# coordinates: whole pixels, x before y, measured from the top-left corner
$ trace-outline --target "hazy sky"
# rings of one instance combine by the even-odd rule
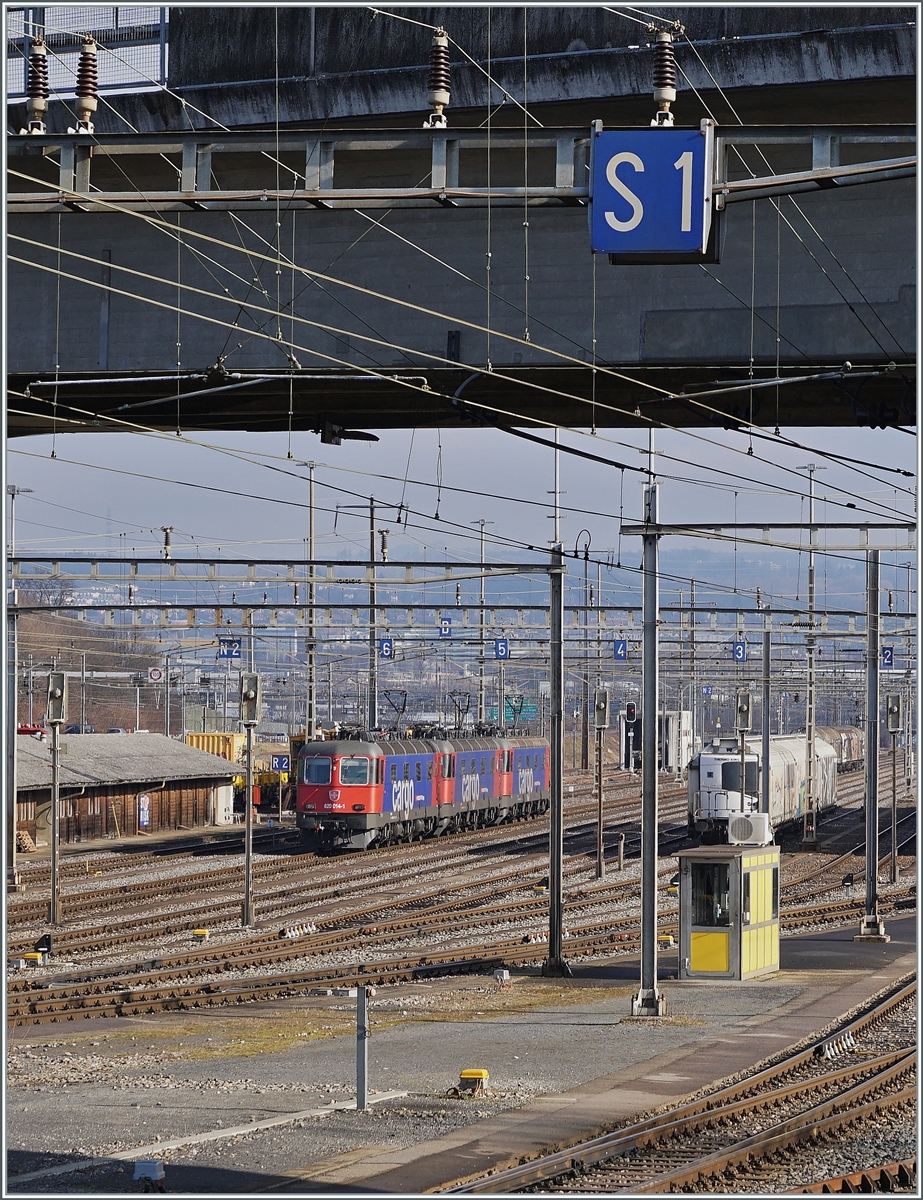
[[[380,431],[380,442],[322,446],[314,434],[241,435],[176,435],[76,434],[13,440],[8,447],[9,482],[34,491],[17,499],[16,540],[20,553],[100,553],[114,556],[163,548],[162,526],[171,526],[174,555],[304,556],[308,525],[307,460],[316,462],[317,557],[368,557],[368,511],[335,507],[366,502],[370,494],[383,505],[378,524],[388,526],[391,558],[478,558],[478,519],[486,519],[487,558],[502,559],[530,544],[544,550],[552,538],[553,451],[495,431],[459,429],[442,431]],[[916,439],[894,430],[803,429],[782,431],[806,449],[754,439],[727,431],[657,432],[656,441],[662,522],[806,521],[807,473],[796,468],[816,463],[817,521],[906,521],[913,512],[915,481],[875,466],[915,470]],[[561,538],[569,550],[590,540],[591,557],[638,563],[638,538],[619,538],[619,519],[638,521],[644,476],[560,454]],[[647,465],[647,434],[603,429],[594,437],[566,433],[561,440],[625,464]],[[692,556],[721,549],[720,543],[670,540],[664,550],[688,547]],[[897,577],[889,564],[909,561],[906,553],[883,556],[883,586]],[[832,450],[873,465],[848,467],[823,456]],[[406,527],[396,525],[396,506],[402,502],[412,510]],[[740,580],[753,588],[760,579]]]

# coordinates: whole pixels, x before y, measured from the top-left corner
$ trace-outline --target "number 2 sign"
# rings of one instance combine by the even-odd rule
[[[592,249],[636,262],[703,261],[707,251],[711,224],[711,184],[715,128],[708,121],[699,130],[657,129],[602,132],[595,129],[591,141],[591,197],[590,212]]]

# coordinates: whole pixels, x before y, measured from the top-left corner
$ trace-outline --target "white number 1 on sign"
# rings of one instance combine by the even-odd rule
[[[674,164],[674,168],[682,172],[681,231],[686,233],[692,230],[692,196],[693,174],[693,151],[685,151]]]

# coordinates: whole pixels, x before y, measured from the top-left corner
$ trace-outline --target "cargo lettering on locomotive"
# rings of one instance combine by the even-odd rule
[[[521,794],[530,793],[535,789],[534,772],[533,768],[529,767],[519,769],[517,778],[518,784],[517,791]]]
[[[391,804],[393,809],[408,809],[413,807],[414,801],[414,785],[411,779],[394,780],[391,786]]]
[[[462,777],[462,801],[465,803],[471,803],[477,801],[480,795],[480,778],[476,775],[467,775]]]

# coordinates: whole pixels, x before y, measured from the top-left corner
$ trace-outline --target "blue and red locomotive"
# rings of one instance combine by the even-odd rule
[[[296,821],[305,842],[362,849],[538,816],[548,811],[550,798],[550,751],[548,741],[535,737],[475,737],[459,739],[414,739],[316,741],[304,744],[298,759]]]

